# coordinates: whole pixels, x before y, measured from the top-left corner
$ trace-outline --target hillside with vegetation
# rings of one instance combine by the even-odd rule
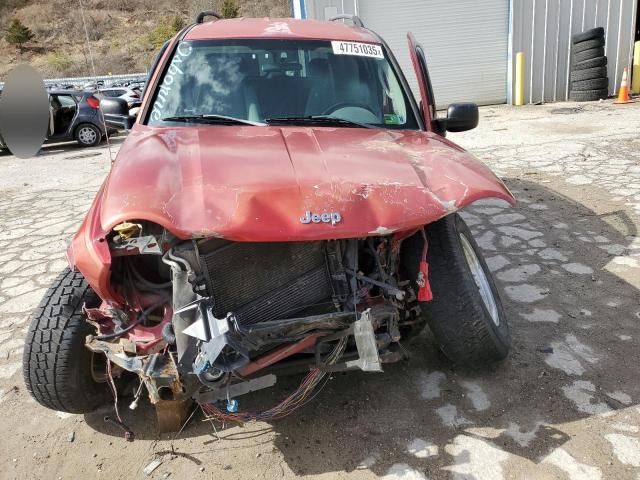
[[[16,64],[27,63],[35,67],[47,78],[92,75],[91,56],[94,62],[97,75],[146,72],[156,50],[163,42],[184,26],[192,22],[198,12],[205,10],[224,12],[229,16],[262,17],[286,17],[291,15],[289,0],[184,0],[180,2],[173,0],[0,0],[0,81]]]

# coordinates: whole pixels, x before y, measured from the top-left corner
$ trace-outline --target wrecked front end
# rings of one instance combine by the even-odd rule
[[[118,226],[106,238],[111,255],[111,286],[123,302],[117,307],[104,302],[99,308],[86,310],[86,315],[98,333],[87,338],[86,346],[93,352],[105,354],[114,367],[113,376],[130,372],[138,375],[152,403],[157,405],[161,429],[168,430],[179,428],[177,411],[182,411],[193,400],[214,416],[241,420],[276,418],[291,412],[328,372],[348,370],[381,371],[382,364],[400,360],[404,356],[398,340],[420,320],[416,312],[418,290],[429,286],[402,276],[401,242],[407,234],[421,234],[420,230],[385,236],[322,241],[257,243],[229,241],[215,238],[181,241],[160,227],[147,222],[129,222]],[[245,393],[274,385],[279,375],[294,372],[309,373],[298,389],[280,404],[265,412],[237,413],[237,397]],[[168,405],[170,414],[162,414]]]
[[[358,369],[378,372],[384,363],[401,360],[404,351],[398,341],[419,330],[426,320],[420,306],[430,298],[426,240],[431,224],[482,198],[491,197],[513,202],[513,197],[499,179],[469,154],[436,135],[423,132],[388,132],[375,129],[336,129],[232,127],[216,130],[215,137],[197,129],[164,129],[159,131],[138,127],[128,139],[69,251],[70,264],[79,270],[104,303],[86,312],[98,332],[87,340],[87,348],[107,355],[116,375],[131,372],[139,376],[157,410],[169,418],[193,400],[214,416],[238,420],[279,417],[293,410],[329,371]],[[235,398],[242,394],[273,385],[279,375],[291,372],[309,372],[299,388],[280,404],[265,412],[238,413]],[[253,143],[250,153],[240,148],[249,134]]]

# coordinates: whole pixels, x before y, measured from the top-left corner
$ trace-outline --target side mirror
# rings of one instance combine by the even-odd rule
[[[439,120],[444,123],[447,132],[461,132],[473,129],[479,124],[479,110],[477,105],[473,103],[455,103],[448,106],[447,117],[448,118]]]

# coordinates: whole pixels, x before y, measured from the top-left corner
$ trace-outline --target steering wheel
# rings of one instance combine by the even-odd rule
[[[363,109],[370,113],[375,117],[377,117],[377,113],[372,110],[370,106],[363,104],[352,102],[339,102],[326,109],[321,115],[330,115],[336,111],[347,107],[358,108]]]

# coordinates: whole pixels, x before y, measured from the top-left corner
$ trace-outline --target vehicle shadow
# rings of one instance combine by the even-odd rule
[[[638,300],[640,280],[617,259],[627,256],[638,230],[629,216],[611,203],[595,211],[540,184],[516,179],[506,181],[521,203],[512,210],[493,200],[471,207],[465,215],[495,275],[512,330],[513,350],[505,362],[492,368],[473,372],[456,369],[439,353],[428,330],[404,347],[412,354],[408,362],[386,366],[384,374],[354,373],[333,375],[319,395],[290,416],[271,423],[248,424],[242,427],[216,425],[217,435],[199,411],[177,438],[211,436],[211,442],[226,442],[226,449],[234,448],[234,438],[256,434],[251,442],[273,442],[294,474],[307,475],[368,469],[382,477],[397,463],[427,474],[430,479],[449,475],[443,468],[473,462],[496,451],[504,451],[535,463],[571,438],[560,426],[640,403],[640,386],[637,381],[640,331]],[[271,407],[297,387],[300,377],[280,378],[277,387],[240,398],[240,408],[250,410]],[[125,411],[125,419],[140,438],[175,438],[155,433],[151,408],[141,408],[135,412]],[[85,416],[88,425],[111,436],[122,433],[103,422],[99,413]],[[203,448],[186,454],[205,462],[212,453]]]
[[[114,146],[119,146],[123,143],[127,136],[126,132],[119,132],[109,137],[109,144],[104,140],[99,144],[93,147],[84,147],[74,141],[58,143],[48,143],[44,144],[38,155],[43,156],[54,154],[56,153],[93,152],[108,148],[109,145]]]
[[[73,141],[57,143],[45,143],[36,156],[44,156],[62,153],[76,154],[80,154],[80,153],[96,155],[104,149],[109,148],[107,143],[104,139],[101,143],[93,147],[84,147]],[[109,142],[112,147],[119,147],[124,141],[126,139],[127,133],[121,131],[109,137]],[[0,149],[0,159],[3,158],[12,156],[12,153],[7,149]]]

